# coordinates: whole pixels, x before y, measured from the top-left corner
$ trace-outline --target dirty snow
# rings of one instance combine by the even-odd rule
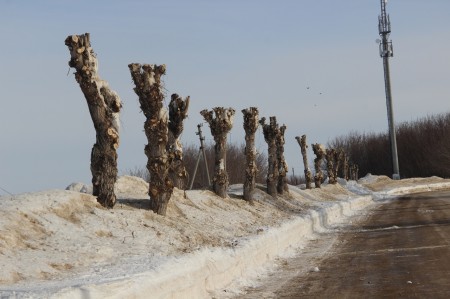
[[[345,221],[346,217],[373,204],[373,199],[382,199],[405,193],[450,189],[450,181],[439,178],[413,179],[394,181],[386,177],[368,175],[357,182],[340,180],[338,185],[325,185],[320,189],[305,190],[291,185],[289,195],[275,200],[265,193],[263,186],[259,185],[255,193],[255,202],[250,204],[242,200],[242,185],[231,185],[228,198],[222,199],[207,190],[184,191],[175,189],[165,218],[149,211],[148,184],[140,178],[126,176],[120,177],[116,185],[117,203],[114,209],[102,208],[90,193],[93,188],[82,183],[71,184],[67,190],[54,190],[0,197],[0,298],[148,298],[149,293],[154,298],[202,298],[219,297],[223,288],[239,288],[250,284],[257,275],[269,269],[276,257],[293,255],[296,248],[307,246],[310,239],[334,224]]]

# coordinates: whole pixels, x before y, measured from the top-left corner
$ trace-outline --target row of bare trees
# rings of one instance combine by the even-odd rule
[[[148,158],[147,167],[150,174],[149,193],[151,200],[151,209],[158,214],[165,215],[169,200],[173,192],[174,184],[180,186],[186,174],[182,161],[182,149],[179,137],[183,129],[183,121],[187,115],[189,104],[189,97],[183,100],[179,95],[173,93],[169,107],[169,113],[163,106],[164,95],[161,78],[165,73],[166,69],[165,65],[156,65],[132,63],[128,65],[135,86],[134,91],[138,95],[140,106],[146,118],[144,128],[148,143],[145,147],[145,153]],[[119,112],[122,105],[118,94],[110,89],[107,83],[98,76],[98,61],[90,43],[90,35],[87,33],[82,35],[71,35],[66,38],[65,43],[69,50],[71,57],[68,65],[76,69],[75,77],[86,99],[96,132],[96,142],[93,147],[91,155],[91,166],[93,189],[93,194],[103,206],[111,208],[115,205],[116,199],[114,192],[114,185],[117,178],[117,149],[119,145]],[[170,174],[173,179],[169,179]]]
[[[165,65],[157,65],[132,63],[128,65],[134,85],[134,90],[139,99],[140,107],[145,116],[144,128],[148,143],[145,147],[145,153],[148,159],[146,165],[149,175],[149,194],[151,201],[151,210],[164,216],[174,187],[182,189],[186,187],[187,172],[184,165],[182,145],[179,138],[183,130],[183,122],[187,115],[190,97],[184,99],[177,94],[172,94],[168,110],[163,106],[164,96],[162,85],[162,77],[166,71]],[[91,166],[93,189],[93,194],[103,206],[112,208],[116,201],[114,186],[117,176],[117,149],[119,145],[119,113],[122,106],[119,96],[98,75],[98,62],[90,43],[90,35],[86,34],[68,36],[65,41],[71,55],[69,66],[75,68],[75,77],[86,99],[96,132],[96,141],[91,152]],[[244,200],[253,201],[258,171],[257,152],[255,146],[255,134],[260,124],[268,147],[267,166],[267,193],[275,198],[289,192],[287,180],[288,167],[284,155],[285,134],[286,126],[278,124],[275,116],[271,116],[268,124],[265,117],[259,118],[258,110],[255,106],[243,110],[245,137],[245,164]],[[211,110],[203,109],[200,113],[208,124],[215,142],[214,149],[214,175],[212,181],[213,191],[219,196],[225,198],[229,184],[226,156],[227,150],[227,135],[232,128],[235,112],[233,108],[216,107]],[[324,178],[321,166],[325,156],[327,161],[327,172],[330,183],[335,184],[340,166],[344,169],[345,176],[348,168],[343,151],[327,150],[321,144],[313,144],[315,172],[314,180],[316,188],[320,188]],[[301,147],[305,169],[306,187],[311,188],[312,173],[309,169],[306,154],[306,136],[296,137]]]

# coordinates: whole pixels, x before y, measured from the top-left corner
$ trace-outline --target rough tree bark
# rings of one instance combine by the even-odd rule
[[[246,144],[245,148],[246,162],[245,175],[244,188],[243,195],[245,200],[252,202],[256,182],[255,182],[258,169],[257,170],[256,159],[255,134],[257,129],[259,125],[259,113],[257,107],[249,107],[251,108],[243,109],[242,111],[244,118],[243,126],[246,134],[245,137]]]
[[[144,128],[148,143],[145,147],[145,153],[148,158],[147,165],[150,175],[149,192],[150,200],[150,209],[156,213],[161,215],[165,215],[170,198],[173,192],[173,184],[168,175],[169,165],[169,159],[167,151],[168,135],[168,115],[167,111],[163,106],[164,95],[162,88],[161,76],[165,74],[166,69],[165,65],[156,65],[132,63],[128,65],[135,85],[134,91],[138,95],[141,108],[146,118]]]
[[[117,93],[109,88],[108,83],[100,78],[98,74],[98,61],[90,43],[90,36],[88,32],[82,35],[73,35],[66,37],[65,44],[69,49],[71,57],[69,62],[69,66],[76,69],[75,78],[79,84],[88,104],[89,110],[96,132],[96,142],[93,147],[91,153],[91,167],[93,190],[93,195],[97,197],[98,202],[103,206],[111,208],[116,204],[116,197],[114,193],[114,187],[117,177],[117,149],[119,145],[119,113],[122,106],[121,101]]]
[[[287,182],[287,178],[288,166],[285,159],[284,154],[285,134],[286,126],[284,125],[279,128],[278,133],[276,139],[277,151],[278,173],[278,181],[277,188],[278,194],[282,195],[289,192],[289,190]]]
[[[315,185],[316,188],[320,188],[323,180],[323,173],[321,167],[323,159],[325,155],[325,149],[323,145],[321,144],[312,144],[313,151],[316,156],[315,160],[314,158],[315,173],[314,177]]]
[[[169,176],[172,181],[174,186],[180,189],[185,189],[187,173],[183,161],[183,149],[179,137],[183,130],[183,122],[187,115],[190,97],[186,97],[184,100],[177,94],[172,94],[169,106],[169,122],[168,126],[169,132],[169,136],[167,148],[168,149],[170,165],[169,168]]]
[[[267,185],[267,193],[276,199],[277,195],[278,169],[276,137],[277,138],[279,129],[276,121],[276,117],[272,116],[274,117],[270,117],[270,123],[268,124],[265,123],[266,118],[264,116],[259,122],[262,127],[265,140],[268,145],[268,164],[267,179],[266,181]]]
[[[213,191],[219,196],[223,198],[227,198],[227,191],[229,183],[225,165],[226,161],[226,147],[227,135],[232,127],[235,110],[231,108],[226,109],[222,107],[217,107],[210,111],[206,109],[201,111],[200,113],[208,123],[210,127],[211,133],[215,141],[215,171],[213,181]]]
[[[326,149],[327,170],[327,172],[329,181],[327,181],[331,184],[336,184],[337,182],[334,170],[335,170],[334,164],[336,163],[335,158],[336,150],[332,148],[330,149]]]
[[[295,137],[301,148],[302,158],[303,156],[304,171],[306,183],[306,188],[308,189],[312,189],[311,183],[312,181],[312,174],[308,164],[307,154],[307,150],[308,146],[306,142],[306,135],[302,135],[301,138],[299,136]]]

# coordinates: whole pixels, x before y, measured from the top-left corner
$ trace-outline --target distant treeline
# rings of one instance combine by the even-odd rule
[[[415,121],[401,123],[396,127],[396,131],[400,174],[402,178],[437,176],[445,178],[450,178],[450,113],[424,117]],[[328,143],[328,147],[333,148],[343,148],[348,155],[351,161],[359,166],[359,173],[362,176],[368,173],[391,176],[392,174],[392,162],[389,137],[388,133],[364,133],[352,132],[345,136],[338,137]]]

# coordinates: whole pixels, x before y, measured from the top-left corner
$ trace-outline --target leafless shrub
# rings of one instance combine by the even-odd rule
[[[227,154],[226,165],[229,178],[230,184],[238,184],[244,182],[245,168],[244,166],[246,161],[244,151],[245,145],[229,144],[227,150]],[[188,174],[187,179],[189,183],[192,178],[199,153],[199,146],[192,144],[190,144],[183,147],[183,157],[186,170]],[[257,183],[265,184],[267,173],[267,157],[265,153],[259,150],[256,156],[256,163],[258,170],[256,180]],[[208,188],[207,177],[202,155],[192,189],[197,189]],[[123,172],[125,174],[140,177],[149,182],[150,176],[145,166],[140,167],[136,167],[132,169],[128,169]],[[214,161],[214,144],[210,143],[210,144],[205,145],[205,150],[208,161],[208,166],[210,173],[213,173]],[[299,185],[302,181],[298,178]],[[189,184],[185,184],[185,186],[189,186]]]
[[[128,169],[123,172],[126,176],[127,175],[143,178],[146,182],[150,182],[150,175],[148,169],[144,166],[140,167],[136,166],[132,169]]]
[[[450,177],[450,113],[428,116],[414,121],[401,123],[397,126],[396,131],[400,172],[401,176],[405,178],[412,177],[419,177],[438,176],[447,178]],[[328,147],[341,148],[347,153],[351,162],[359,166],[359,173],[363,175],[368,173],[391,176],[392,172],[392,162],[388,133],[362,133],[352,132],[347,135],[338,137],[328,143]]]

